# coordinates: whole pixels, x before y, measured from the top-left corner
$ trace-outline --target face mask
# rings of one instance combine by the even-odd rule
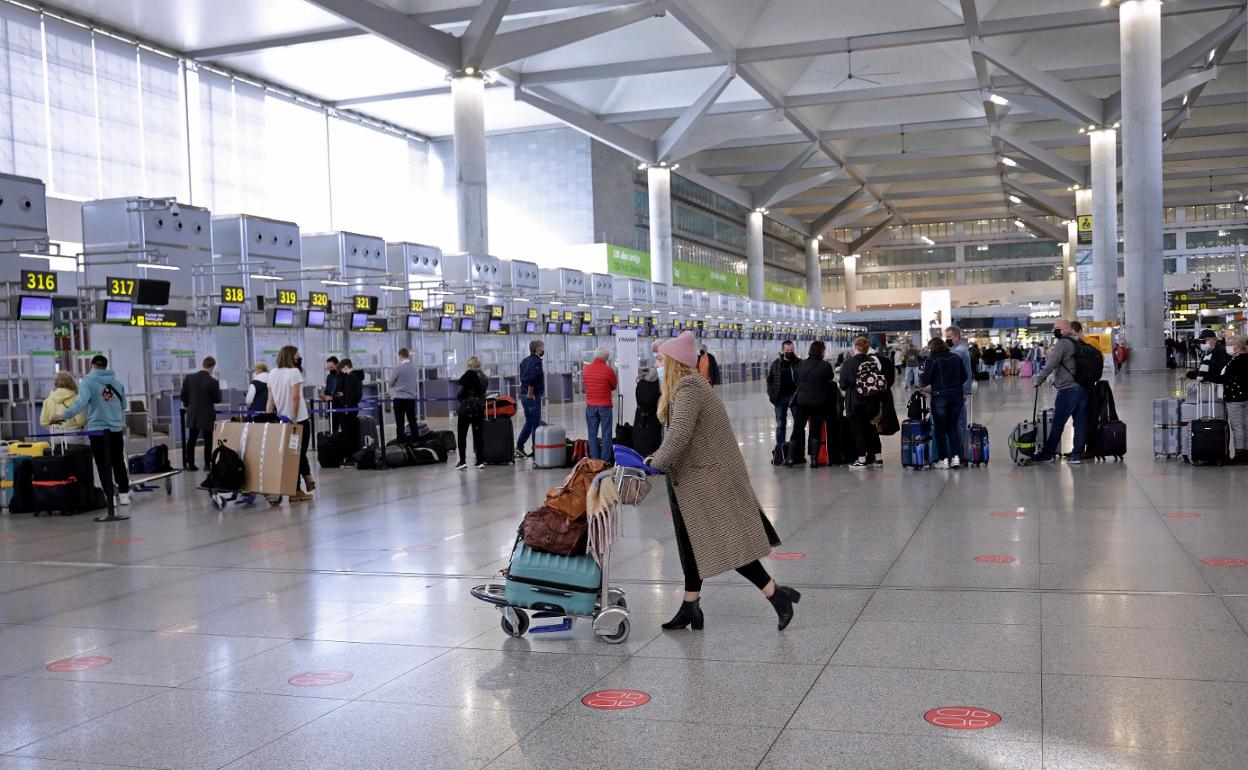
[[[784,355],[787,360],[791,361],[796,359],[796,356],[794,352],[788,352],[784,354]]]
[[[1201,350],[1207,352],[1211,351],[1215,346],[1211,343],[1206,343],[1201,345]]]
[[[1055,328],[1053,333],[1056,340],[1062,338],[1063,334],[1061,329],[1057,329]]]

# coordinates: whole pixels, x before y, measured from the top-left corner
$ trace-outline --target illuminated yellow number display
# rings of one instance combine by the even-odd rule
[[[527,316],[528,320],[537,320],[539,317],[539,311],[535,308],[529,308],[527,311]]]
[[[499,319],[503,318],[504,312],[504,308],[501,306],[490,306],[490,317],[493,319]]]
[[[21,282],[23,289],[27,291],[47,293],[55,293],[57,290],[57,281],[56,274],[52,272],[21,270]]]
[[[329,294],[322,292],[311,292],[309,297],[311,307],[316,308],[325,308],[329,306]]]
[[[129,297],[133,296],[135,288],[135,279],[110,277],[107,280],[107,288],[109,296],[120,297]]]
[[[424,300],[409,300],[409,313],[420,313],[424,312],[425,306]]]
[[[276,299],[276,305],[293,306],[297,304],[298,300],[296,291],[292,290],[278,289]]]
[[[463,308],[463,315],[466,317],[474,317],[476,309],[474,304],[465,304]]]
[[[443,315],[455,315],[457,311],[457,307],[456,303],[450,302],[443,302],[442,309]]]
[[[221,302],[226,303],[238,304],[245,302],[245,291],[243,287],[227,286],[223,286],[221,293]]]
[[[357,310],[361,310],[366,311],[370,310],[370,304],[369,297],[361,295],[356,295],[354,298],[354,308]]]

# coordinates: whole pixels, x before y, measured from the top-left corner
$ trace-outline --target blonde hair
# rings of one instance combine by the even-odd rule
[[[1237,347],[1246,351],[1248,351],[1248,335],[1240,334],[1229,336],[1228,342],[1228,346]]]
[[[467,368],[471,370],[480,370],[482,365],[480,360],[477,356],[473,355],[467,359]]]
[[[256,363],[253,369],[253,373],[262,373],[270,371],[266,362],[261,361]]]
[[[71,373],[63,370],[56,374],[54,380],[54,388],[59,389],[64,388],[76,392],[78,391],[77,381]]]
[[[661,386],[661,392],[658,407],[658,415],[663,424],[668,424],[671,400],[675,394],[677,386],[681,379],[696,372],[693,368],[669,356],[664,356],[664,374]]]

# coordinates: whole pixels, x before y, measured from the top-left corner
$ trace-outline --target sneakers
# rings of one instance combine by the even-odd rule
[[[1031,461],[1032,464],[1041,463],[1051,462],[1055,459],[1053,455],[1036,454],[1032,456]]]
[[[129,506],[131,503],[131,497],[129,492],[118,494],[117,499],[117,504],[123,506]]]
[[[956,469],[961,466],[960,457],[955,456],[949,460],[949,467],[952,469]]]
[[[1073,453],[1067,457],[1067,463],[1073,465],[1077,465],[1082,463],[1082,457]]]
[[[876,458],[873,462],[869,463],[870,466],[878,469],[884,467],[884,463],[882,459]]]
[[[532,456],[519,446],[515,451],[515,459],[526,459]]]
[[[455,466],[455,470],[467,470],[467,463],[461,459]]]
[[[864,460],[857,460],[848,466],[852,470],[861,470],[870,467]]]
[[[475,467],[478,469],[484,469],[487,467],[485,462],[478,462]]]
[[[932,466],[936,469],[943,470],[950,468],[950,461],[947,459],[942,459],[938,461]]]

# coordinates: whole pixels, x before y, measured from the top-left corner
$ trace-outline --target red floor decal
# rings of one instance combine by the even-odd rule
[[[1202,564],[1213,567],[1239,568],[1248,567],[1248,560],[1238,558],[1226,557],[1202,559]]]
[[[924,720],[935,726],[947,729],[964,730],[977,730],[990,728],[1002,722],[1002,717],[994,712],[985,709],[974,707],[957,706],[936,708],[925,713]]]
[[[974,560],[981,563],[996,564],[1001,564],[1014,563],[1018,561],[1017,557],[1006,555],[980,555],[974,557]]]
[[[777,560],[801,560],[806,558],[806,554],[803,552],[777,552],[770,554],[769,558]]]
[[[9,543],[17,541],[17,536],[5,534],[0,536],[0,542]]]
[[[111,658],[100,656],[86,656],[67,658],[47,665],[46,670],[54,672],[73,672],[84,671],[108,665],[112,662]]]
[[[583,705],[595,710],[621,710],[635,708],[650,702],[650,697],[646,692],[625,690],[605,690],[587,694],[582,700]]]
[[[1192,511],[1168,511],[1163,514],[1166,518],[1181,519],[1196,518],[1201,516],[1200,513]]]
[[[319,687],[328,686],[345,682],[353,678],[353,673],[346,671],[331,671],[313,671],[296,674],[288,679],[288,684],[299,687]]]
[[[265,549],[278,547],[283,545],[283,541],[277,540],[273,540],[269,541],[261,541],[250,543],[247,547],[251,549]]]
[[[122,537],[110,539],[107,544],[114,545],[126,545],[138,543],[145,539],[141,536],[135,536],[133,537]]]

